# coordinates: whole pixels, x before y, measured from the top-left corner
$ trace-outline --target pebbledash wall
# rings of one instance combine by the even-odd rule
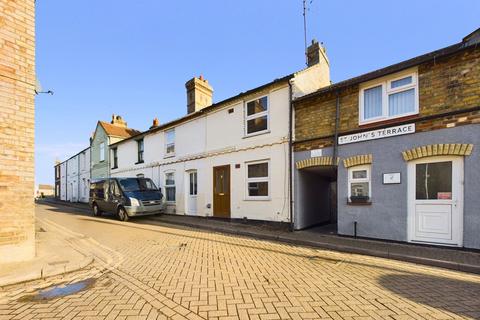
[[[34,0],[20,0],[16,1],[0,1],[0,47],[2,48],[0,58],[0,124],[0,263],[27,260],[35,256],[34,203],[33,199],[34,189],[34,111],[35,77],[35,15]]]
[[[463,187],[463,194],[457,200],[463,204],[463,226],[458,227],[462,239],[456,243],[452,240],[451,245],[480,249],[480,198],[478,194],[480,183],[480,50],[477,44],[480,36],[479,29],[457,44],[329,87],[295,101],[295,144],[294,160],[297,165],[294,178],[295,200],[295,224],[299,229],[320,222],[338,223],[338,234],[355,235],[371,238],[444,244],[442,240],[419,241],[412,237],[412,220],[421,216],[412,216],[412,199],[409,185],[414,179],[409,168],[415,159],[428,160],[436,156],[440,160],[458,159],[465,173],[459,182]],[[376,83],[384,77],[401,78],[410,72],[416,72],[418,76],[418,94],[419,112],[405,117],[361,125],[359,111],[360,107],[360,91],[367,84]],[[327,169],[335,170],[332,180],[336,180],[337,194],[338,218],[334,221],[317,216],[321,211],[312,212],[313,199],[303,199],[305,186],[314,186],[322,190],[321,184],[307,180],[313,177],[322,180]],[[370,203],[359,205],[348,201],[348,169],[362,164],[370,166],[371,178]],[[333,159],[334,153],[337,93],[339,105],[338,135],[341,141],[347,136],[402,126],[415,126],[414,133],[337,145],[337,159]],[[389,173],[400,174],[400,183],[384,184],[384,175]]]

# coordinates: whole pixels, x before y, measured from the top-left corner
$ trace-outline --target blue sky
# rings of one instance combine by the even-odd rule
[[[112,113],[121,114],[131,127],[144,131],[149,127],[153,118],[158,117],[161,123],[183,116],[186,112],[186,98],[184,82],[202,73],[214,88],[214,101],[219,101],[303,68],[304,56],[302,0],[242,0],[168,1],[146,0],[130,1],[96,0],[70,1],[60,0],[36,1],[37,75],[44,90],[53,90],[55,95],[40,95],[36,97],[36,183],[54,183],[53,166],[55,159],[63,160],[88,146],[90,136],[98,120],[110,120]],[[403,0],[397,4],[382,0],[349,1],[345,0],[312,0],[308,14],[308,40],[315,38],[325,43],[330,61],[332,81],[336,82],[459,42],[462,37],[479,27],[480,0],[441,1],[435,0]]]

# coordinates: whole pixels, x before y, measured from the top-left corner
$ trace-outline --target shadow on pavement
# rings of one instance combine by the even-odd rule
[[[440,309],[462,316],[472,317],[476,319],[480,319],[480,283],[456,279],[452,279],[430,275],[414,274],[392,274],[382,275],[378,280],[380,285],[392,292],[417,303]]]

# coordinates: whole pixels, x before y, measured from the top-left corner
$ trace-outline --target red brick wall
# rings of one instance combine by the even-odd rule
[[[35,245],[34,235],[34,106],[35,72],[35,51],[34,0],[1,0],[0,5],[0,262],[24,260],[33,257]]]

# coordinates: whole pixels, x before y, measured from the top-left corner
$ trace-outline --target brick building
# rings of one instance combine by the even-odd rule
[[[0,8],[0,262],[18,261],[32,258],[35,254],[34,211],[33,195],[34,191],[34,110],[35,76],[35,51],[34,0],[20,0],[16,1],[0,1]]]
[[[332,224],[340,234],[392,240],[445,245],[479,249],[480,201],[478,194],[480,187],[480,61],[480,28],[456,44],[370,73],[331,85],[294,101],[295,117],[294,168],[294,228],[299,229],[318,224]]]

